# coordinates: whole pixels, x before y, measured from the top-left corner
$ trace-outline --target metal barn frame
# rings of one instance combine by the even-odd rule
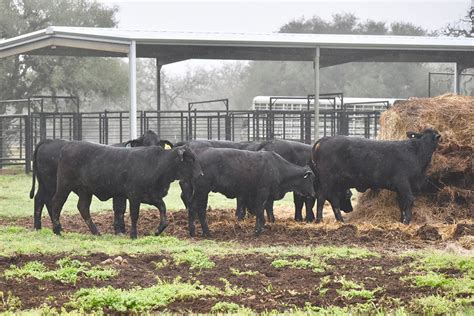
[[[0,59],[20,54],[29,55],[92,56],[129,57],[129,78],[130,96],[129,121],[130,135],[133,139],[137,134],[136,58],[155,58],[157,67],[157,80],[160,80],[159,71],[163,65],[189,59],[271,60],[312,62],[314,69],[314,95],[315,101],[314,114],[314,138],[319,139],[319,96],[320,92],[319,73],[320,68],[351,62],[427,62],[454,63],[455,77],[454,92],[459,92],[459,76],[463,70],[474,67],[474,38],[432,37],[356,35],[270,33],[249,34],[241,33],[199,32],[175,32],[126,30],[114,28],[89,28],[52,26],[45,29],[0,41]],[[160,110],[160,82],[157,83],[157,110]]]

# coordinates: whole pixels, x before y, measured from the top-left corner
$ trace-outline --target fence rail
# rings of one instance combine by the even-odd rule
[[[137,133],[141,134],[149,129],[156,131],[160,138],[176,142],[199,138],[238,141],[258,141],[279,138],[310,143],[314,138],[314,112],[306,110],[253,110],[249,111],[221,110],[204,110],[190,109],[186,111],[141,111],[137,113],[138,120]],[[44,139],[86,140],[103,144],[113,144],[129,140],[128,122],[129,116],[127,111],[104,111],[102,112],[33,112],[28,115],[0,115],[0,167],[7,165],[25,165],[26,172],[30,171],[33,149],[38,142]],[[366,110],[354,110],[354,106],[340,109],[329,109],[321,110],[319,124],[320,135],[329,136],[340,134],[374,138],[378,134],[380,111]]]

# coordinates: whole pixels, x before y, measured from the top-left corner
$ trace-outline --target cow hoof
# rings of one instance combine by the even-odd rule
[[[212,238],[212,235],[209,233],[204,233],[203,232],[202,237],[208,239]]]
[[[62,235],[61,234],[62,229],[61,226],[56,226],[58,227],[54,227],[53,230],[54,234],[58,235]]]
[[[299,217],[295,217],[294,220],[298,222],[302,222],[303,220],[302,216],[301,218]]]
[[[307,218],[305,219],[306,223],[311,223],[315,221],[315,219],[313,218]]]
[[[262,234],[263,230],[264,229],[256,229],[255,232],[255,236],[260,236]]]
[[[315,223],[317,224],[321,223],[322,219],[316,219]]]
[[[167,224],[163,225],[164,226],[158,228],[155,233],[155,236],[158,236],[165,230],[168,225],[169,224]]]

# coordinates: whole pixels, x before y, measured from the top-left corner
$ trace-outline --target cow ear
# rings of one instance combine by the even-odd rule
[[[184,159],[185,148],[183,147],[181,147],[177,149],[178,155],[179,156],[181,161],[185,160]]]
[[[170,141],[166,140],[160,140],[160,147],[167,149],[169,148],[174,148],[174,146]],[[167,147],[168,145],[168,148]]]
[[[412,139],[417,138],[419,138],[423,135],[415,132],[407,132],[406,134],[407,138]]]
[[[439,141],[441,139],[441,135],[440,134],[436,134],[435,138],[437,138],[435,139]]]
[[[305,179],[309,177],[309,176],[313,173],[309,170],[305,172],[304,177]]]

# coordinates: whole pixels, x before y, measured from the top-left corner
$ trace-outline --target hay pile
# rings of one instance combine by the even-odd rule
[[[427,175],[430,185],[420,194],[416,196],[413,212],[413,222],[418,223],[431,223],[435,222],[452,223],[465,219],[474,219],[474,171],[473,166],[474,134],[474,97],[448,94],[432,98],[413,98],[397,104],[382,114],[381,118],[379,140],[406,140],[406,131],[413,131],[417,132],[429,127],[437,129],[441,135],[441,141],[437,150],[434,154],[430,165],[427,171]],[[357,205],[351,217],[352,221],[369,221],[383,223],[400,221],[400,214],[395,193],[385,190],[377,192],[369,190],[359,196]]]

